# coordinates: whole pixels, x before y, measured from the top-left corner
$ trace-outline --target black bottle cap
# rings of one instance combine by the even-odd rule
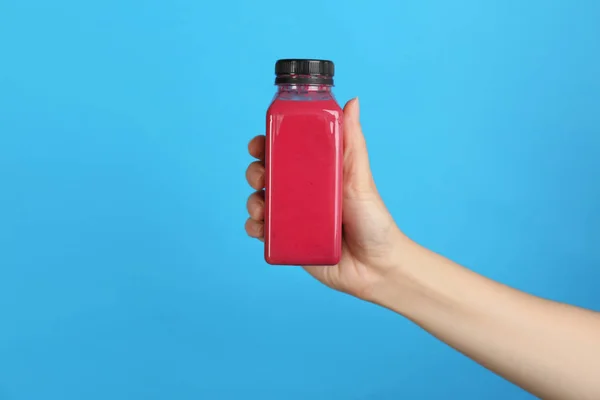
[[[305,84],[328,85],[333,85],[334,65],[333,61],[324,60],[302,59],[281,59],[275,63],[276,84]]]

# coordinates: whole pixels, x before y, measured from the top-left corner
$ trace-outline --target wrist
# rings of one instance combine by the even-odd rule
[[[452,280],[458,266],[451,261],[425,248],[403,235],[398,241],[396,246],[397,250],[394,260],[394,264],[385,275],[373,288],[369,301],[389,309],[410,319],[417,322],[431,311],[443,308],[453,302],[452,293],[446,292],[448,280]]]
[[[482,308],[491,307],[482,305],[492,301],[484,299],[490,294],[499,292],[498,285],[440,255],[427,249],[408,239],[396,246],[401,250],[395,258],[395,264],[388,274],[373,287],[372,294],[370,301],[404,316],[419,324],[434,317],[453,315],[480,313]]]
[[[395,241],[394,250],[390,266],[381,272],[380,277],[371,286],[367,296],[363,299],[392,310],[405,316],[409,311],[410,304],[416,302],[422,287],[419,268],[421,268],[423,259],[427,250],[422,247],[400,232]]]

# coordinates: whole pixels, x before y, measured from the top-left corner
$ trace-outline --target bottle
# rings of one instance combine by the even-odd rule
[[[335,265],[340,261],[342,245],[342,170],[343,155],[342,130],[343,111],[332,94],[334,70],[334,63],[324,60],[285,59],[277,61],[275,67],[277,92],[267,112],[265,176],[265,258],[267,263],[277,265]]]

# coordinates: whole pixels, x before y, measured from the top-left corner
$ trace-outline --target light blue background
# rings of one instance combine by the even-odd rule
[[[245,200],[250,191],[244,179],[247,140],[264,130],[264,113],[273,93],[273,62],[280,57],[324,57],[337,61],[337,96],[342,102],[358,94],[377,184],[401,227],[414,239],[486,275],[539,295],[600,310],[600,3],[596,1],[376,1],[331,1],[308,3],[275,1],[133,0],[0,0],[0,400],[190,399],[529,399],[527,395],[394,314],[319,286],[300,269],[268,267],[262,260],[262,245],[244,237]]]

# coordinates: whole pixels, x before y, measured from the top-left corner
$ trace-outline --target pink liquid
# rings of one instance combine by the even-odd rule
[[[306,101],[283,100],[276,98],[267,112],[265,244],[265,259],[269,264],[286,265],[333,265],[338,263],[341,255],[342,171],[343,150],[342,141],[342,110],[334,99]]]

